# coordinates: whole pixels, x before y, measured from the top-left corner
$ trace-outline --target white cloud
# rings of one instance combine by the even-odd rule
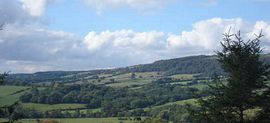
[[[263,21],[257,21],[253,27],[253,30],[247,35],[252,36],[257,33],[261,31],[262,31],[263,35],[264,35],[263,39],[268,40],[270,43],[270,23]]]
[[[258,24],[253,25],[248,23],[244,21],[240,18],[228,19],[216,18],[212,18],[212,19],[200,21],[194,24],[192,30],[187,31],[183,31],[179,34],[175,34],[171,33],[165,34],[162,32],[151,31],[147,32],[137,32],[130,30],[106,31],[98,33],[92,31],[87,34],[84,39],[84,43],[91,52],[97,52],[106,50],[115,51],[119,49],[131,48],[138,52],[143,52],[145,51],[153,53],[157,51],[167,52],[169,54],[174,54],[179,53],[185,55],[180,52],[189,52],[189,54],[208,53],[218,49],[219,43],[222,39],[222,34],[230,30],[231,28],[231,32],[235,32],[241,29],[244,33],[252,32],[254,33],[258,31],[251,30],[256,28]],[[265,25],[261,28],[266,28]]]
[[[136,32],[132,30],[128,30],[106,31],[98,33],[93,31],[88,33],[85,37],[83,42],[86,46],[90,53],[96,55],[95,59],[105,59],[110,61],[116,66],[119,64],[118,61],[123,61],[124,65],[144,63],[150,62],[158,59],[162,59],[183,56],[199,54],[213,54],[216,50],[220,49],[220,41],[222,41],[223,33],[226,33],[230,30],[231,33],[235,33],[239,30],[241,30],[242,34],[245,38],[253,38],[248,35],[258,33],[260,29],[264,29],[265,40],[261,43],[266,47],[270,46],[270,37],[269,39],[270,31],[270,24],[263,21],[259,21],[253,24],[245,21],[240,18],[227,19],[217,18],[211,18],[213,19],[203,20],[198,22],[194,24],[192,30],[187,31],[183,31],[179,34],[175,34],[171,33],[166,34],[162,32],[151,31],[145,32]]]
[[[144,48],[149,48],[149,46],[153,47],[158,46],[162,46],[164,39],[164,33],[160,32],[153,31],[149,32],[135,32],[131,30],[121,30],[117,31],[112,31],[114,32],[109,31],[105,31],[98,34],[95,32],[90,32],[85,36],[84,41],[84,42],[89,50],[92,51],[102,48],[104,48],[104,46],[111,47],[136,47],[141,49]]]
[[[45,61],[50,60],[56,58],[60,55],[65,55],[63,51],[64,50],[70,49],[70,51],[75,43],[76,45],[76,39],[74,35],[70,33],[59,31],[48,30],[38,27],[21,27],[16,25],[12,25],[10,24],[5,27],[5,30],[2,30],[0,34],[0,39],[2,40],[0,44],[0,59],[16,60],[31,61]],[[17,49],[15,50],[9,50],[11,49]]]
[[[44,13],[45,9],[46,8],[49,1],[47,0],[21,0],[22,4],[23,2],[22,7],[32,16],[40,16]]]
[[[15,23],[11,23],[6,25],[4,30],[0,31],[0,64],[1,62],[0,71],[25,72],[32,72],[44,70],[86,70],[98,68],[105,68],[120,67],[137,64],[148,63],[160,59],[164,59],[199,54],[213,54],[213,51],[219,49],[219,43],[222,39],[222,33],[227,32],[231,27],[231,32],[235,32],[241,29],[243,36],[249,37],[263,29],[265,37],[262,43],[266,50],[269,51],[270,41],[270,26],[269,22],[262,21],[258,21],[255,23],[250,23],[245,21],[240,18],[227,19],[219,18],[213,18],[211,19],[199,21],[193,24],[191,30],[184,30],[178,34],[153,31],[135,32],[137,31],[124,29],[122,30],[97,32],[93,31],[89,32],[84,38],[77,37],[75,34],[61,31],[48,30],[48,29],[33,25],[28,25],[22,26]]]
[[[245,32],[250,28],[248,24],[241,19],[240,18],[228,19],[216,18],[212,18],[212,19],[200,21],[196,23],[193,25],[193,29],[190,31],[182,31],[181,35],[170,34],[167,40],[170,47],[177,49],[186,48],[197,48],[206,50],[210,51],[211,50],[216,50],[217,46],[219,46],[219,42],[220,42],[222,38],[222,34],[226,32],[231,28],[231,31],[235,32],[241,29],[241,30]]]

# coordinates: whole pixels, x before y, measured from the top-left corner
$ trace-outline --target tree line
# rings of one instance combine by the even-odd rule
[[[194,98],[194,93],[199,93],[199,90],[195,88],[189,88],[175,85],[151,83],[151,84],[141,87],[140,89],[134,90],[126,88],[114,88],[102,85],[87,84],[75,85],[65,85],[58,87],[48,87],[44,89],[32,88],[31,91],[22,95],[20,99],[22,102],[43,103],[48,104],[71,103],[78,103],[87,104],[87,108],[91,108],[92,109],[97,108],[101,108],[104,113],[108,116],[117,116],[118,113],[124,112],[130,110],[139,108],[143,108],[155,105],[160,105],[165,103],[170,102],[188,99]]]

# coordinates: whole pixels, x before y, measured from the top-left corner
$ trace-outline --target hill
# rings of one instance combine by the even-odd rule
[[[104,69],[84,71],[55,71],[39,72],[31,74],[12,74],[6,79],[10,83],[14,82],[27,84],[28,83],[32,83],[53,82],[66,82],[64,83],[80,81],[87,79],[94,79],[91,77],[96,77],[96,75],[113,75],[111,76],[129,73],[142,72],[157,72],[162,73],[163,76],[168,76],[178,74],[199,74],[202,76],[210,76],[214,74],[224,74],[215,56],[200,55],[198,56],[192,56],[172,59],[166,60],[161,60],[148,64],[144,64],[125,67],[121,68],[109,69]],[[270,62],[270,54],[266,54],[262,56],[262,60],[269,64]]]

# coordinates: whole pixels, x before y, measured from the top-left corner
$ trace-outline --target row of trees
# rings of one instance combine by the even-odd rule
[[[110,117],[104,112],[94,112],[90,109],[89,109],[85,112],[81,112],[80,109],[70,110],[56,109],[44,112],[33,109],[24,108],[19,102],[17,102],[11,106],[13,107],[5,110],[0,110],[0,118],[4,118],[8,119],[9,122],[11,122],[15,121],[19,119],[32,118],[30,119],[49,118],[95,118]],[[136,119],[141,119],[140,116],[148,116],[148,114],[142,109],[138,109],[131,111],[127,111],[124,113],[120,113],[113,117],[119,116],[117,117],[139,117]]]
[[[193,98],[193,93],[199,93],[199,90],[195,88],[188,88],[180,86],[167,84],[161,84],[153,83],[136,90],[125,88],[114,88],[101,85],[85,84],[87,85],[64,85],[60,87],[49,87],[40,90],[34,87],[30,92],[26,93],[20,98],[22,102],[45,103],[51,104],[64,103],[80,103],[87,104],[88,108],[101,108],[103,112],[105,112],[107,116],[117,116],[119,112],[124,112],[132,109],[143,108],[155,105],[160,105],[169,102],[188,99]]]

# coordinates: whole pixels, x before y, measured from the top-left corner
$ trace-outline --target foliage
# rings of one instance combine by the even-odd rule
[[[21,101],[25,102],[42,103],[50,104],[69,103],[79,103],[86,104],[88,108],[101,108],[102,116],[125,116],[127,111],[134,109],[138,109],[148,107],[154,105],[161,105],[171,101],[175,101],[189,99],[193,98],[193,94],[198,92],[198,89],[192,88],[188,88],[174,85],[166,84],[159,84],[154,83],[143,86],[139,89],[134,90],[126,88],[114,88],[106,86],[100,85],[87,84],[83,85],[66,85],[59,87],[48,87],[44,89],[40,90],[34,87],[30,92],[26,93],[21,97]],[[145,114],[143,110],[141,113],[131,112],[131,116],[137,116],[133,114],[143,115]]]
[[[4,74],[0,74],[0,85],[3,85],[8,74],[6,73],[2,73]]]
[[[14,104],[7,106],[1,107],[0,110],[1,114],[0,112],[0,117],[3,118],[7,118],[8,120],[8,122],[13,122],[19,119],[24,118],[25,114],[22,110],[22,107],[19,102],[15,102]]]
[[[186,106],[184,105],[179,105],[175,104],[173,105],[169,105],[156,108],[154,108],[150,109],[149,114],[151,117],[156,118],[162,119],[163,121],[177,123],[189,122],[189,117]]]
[[[224,36],[224,40],[221,44],[224,50],[217,52],[218,60],[224,70],[228,75],[227,83],[225,84],[219,81],[218,77],[215,77],[216,85],[209,85],[210,89],[209,94],[212,95],[205,99],[200,99],[199,102],[200,107],[196,109],[190,110],[193,122],[200,122],[217,123],[215,122],[224,123],[241,123],[252,122],[248,119],[244,117],[247,115],[243,112],[246,110],[256,108],[260,106],[262,95],[261,93],[265,93],[264,90],[267,85],[263,82],[268,74],[268,69],[269,67],[259,60],[261,51],[262,51],[259,45],[260,43],[261,34],[257,36],[254,40],[250,40],[246,42],[243,41],[240,32],[234,35],[226,34]],[[235,39],[231,38],[235,35]],[[268,104],[270,102],[264,102]]]

